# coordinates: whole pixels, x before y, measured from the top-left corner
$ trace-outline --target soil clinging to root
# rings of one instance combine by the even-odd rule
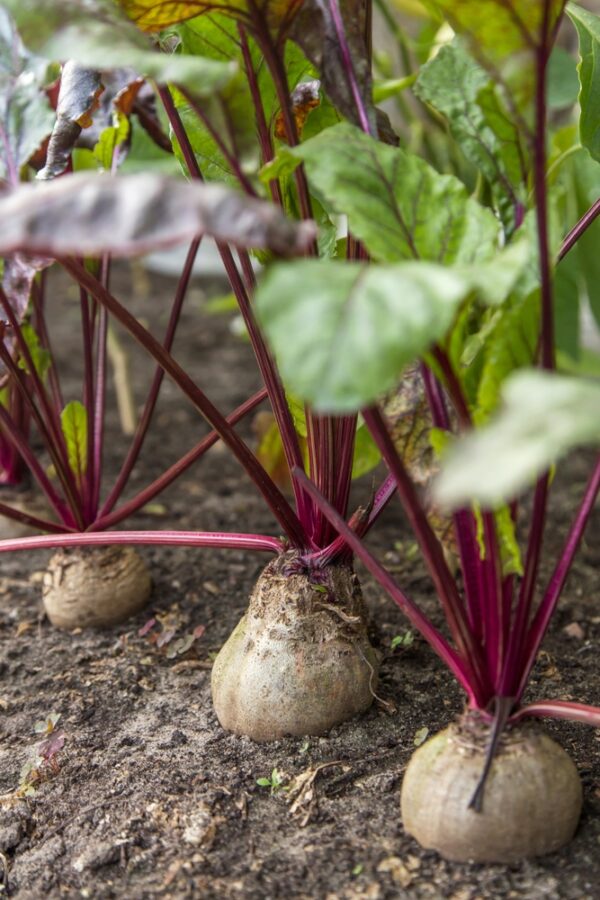
[[[286,736],[321,735],[336,725],[366,711],[375,699],[379,658],[368,640],[366,612],[358,578],[348,565],[332,565],[312,574],[300,568],[297,554],[287,552],[271,561],[261,573],[252,591],[249,607],[214,661],[211,682],[213,702],[219,721],[228,731],[262,741],[278,739]]]
[[[437,850],[449,861],[511,863],[556,852],[571,841],[580,817],[582,802],[582,789],[577,769],[568,754],[535,723],[519,724],[503,732],[483,786],[481,781],[486,761],[487,747],[477,746],[459,721],[435,735],[416,750],[409,763],[402,784],[401,805],[404,827],[423,847]],[[479,784],[480,790],[477,803],[474,796]]]

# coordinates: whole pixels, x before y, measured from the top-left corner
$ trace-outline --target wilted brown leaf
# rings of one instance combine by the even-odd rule
[[[288,786],[286,799],[290,805],[290,813],[300,819],[300,826],[305,827],[318,811],[318,801],[316,789],[316,780],[318,775],[328,768],[341,766],[344,772],[349,771],[350,766],[340,761],[330,761],[305,770],[293,779]]]
[[[383,409],[396,449],[415,484],[420,487],[425,508],[430,525],[443,546],[449,563],[456,563],[457,550],[453,524],[450,516],[442,514],[432,502],[429,491],[430,485],[439,471],[439,465],[430,442],[432,420],[418,363],[408,367],[403,373],[402,379],[397,389],[388,395],[384,403]]]
[[[298,136],[301,136],[307,118],[311,110],[319,106],[320,102],[320,82],[317,80],[312,80],[298,85],[291,95],[292,108]],[[276,117],[274,131],[277,138],[283,141],[287,140],[282,114],[280,111]]]
[[[345,49],[349,51],[357,87],[373,133],[377,133],[377,118],[371,95],[371,67],[365,40],[366,0],[346,0],[337,4],[343,28],[346,48],[342,47],[338,32],[338,24],[332,12],[333,3],[324,3],[319,0],[304,0],[297,11],[291,27],[289,36],[303,51],[319,72],[323,88],[340,112],[352,122],[359,125],[363,124],[358,113],[354,89],[348,76],[348,65]]]
[[[109,252],[116,256],[131,256],[192,239],[204,234],[241,248],[265,248],[284,255],[300,254],[314,238],[316,228],[312,222],[292,222],[271,204],[250,198],[217,184],[186,183],[182,180],[148,173],[115,178],[108,176],[82,173],[43,183],[21,186],[0,199],[0,254],[26,252],[56,257],[69,255],[96,256]]]
[[[100,95],[104,89],[98,72],[84,67],[74,62],[66,62],[62,71],[57,110],[57,118],[49,141],[45,167],[35,176],[40,180],[51,179],[64,172],[67,167],[72,150],[83,128],[89,127],[92,123],[92,115],[98,105]]]

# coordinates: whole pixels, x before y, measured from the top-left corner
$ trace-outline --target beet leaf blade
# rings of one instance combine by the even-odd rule
[[[469,263],[489,259],[499,247],[499,224],[492,212],[470,198],[463,184],[453,176],[441,175],[423,160],[401,149],[380,143],[348,123],[340,123],[296,147],[284,151],[283,158],[289,169],[297,161],[303,161],[311,185],[335,213],[347,215],[351,232],[364,243],[373,259],[386,262],[420,258],[439,263]]]
[[[571,2],[567,11],[578,32],[580,52],[580,63],[578,67],[580,86],[579,100],[581,109],[579,128],[581,142],[588,150],[595,160],[600,161],[600,17]]]
[[[251,199],[219,185],[189,184],[181,180],[150,174],[133,175],[114,178],[83,173],[64,177],[50,182],[22,186],[0,199],[0,254],[20,251],[57,257],[68,255],[95,256],[108,252],[116,256],[136,255],[206,234],[241,248],[260,247],[291,255],[302,251],[315,236],[312,223],[294,223],[270,204]]]
[[[591,381],[533,370],[522,370],[507,380],[503,390],[504,406],[489,426],[473,433],[457,444],[444,460],[443,471],[437,486],[437,495],[440,502],[458,508],[467,501],[476,500],[488,507],[512,498],[575,446],[600,443],[600,384]]]
[[[87,67],[100,70],[130,67],[142,75],[153,78],[162,83],[172,81],[188,86],[199,94],[208,94],[228,81],[236,71],[235,64],[176,53],[156,51],[149,40],[119,10],[115,3],[104,0],[15,0],[7,0],[4,5],[12,15],[27,47],[50,61],[73,60]]]
[[[449,328],[458,306],[469,290],[469,283],[451,270],[431,264],[408,262],[391,266],[369,266],[331,261],[302,260],[291,264],[273,266],[259,287],[256,298],[256,310],[277,357],[284,381],[292,391],[319,410],[345,412],[362,407],[393,385],[405,365],[423,352]]]

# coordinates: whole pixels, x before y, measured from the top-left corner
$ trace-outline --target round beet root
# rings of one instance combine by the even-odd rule
[[[289,574],[294,558],[286,553],[267,565],[255,585],[248,610],[216,658],[212,673],[212,691],[214,706],[221,725],[228,730],[263,742],[289,735],[321,734],[340,722],[366,710],[372,702],[376,685],[379,660],[367,637],[364,606],[357,576],[347,566],[332,566],[323,571],[324,584],[314,584],[306,573]]]
[[[148,601],[151,589],[151,579],[144,561],[133,548],[125,546],[103,546],[92,548],[62,548],[51,558],[43,580],[43,600],[45,611],[54,626],[65,629],[80,627],[108,627],[125,620],[143,608]]]
[[[461,722],[452,725],[429,740],[414,753],[406,771],[402,787],[401,804],[404,827],[424,848],[437,850],[446,859],[465,862],[509,863],[555,851],[570,841],[576,829],[582,807],[582,787],[574,762],[559,745],[534,725],[514,726],[504,732],[485,785],[482,809],[479,813],[468,807],[484,767],[489,727],[468,713]]]

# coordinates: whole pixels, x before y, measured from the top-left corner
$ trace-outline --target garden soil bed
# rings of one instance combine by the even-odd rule
[[[4,801],[0,807],[0,896],[120,898],[348,898],[598,898],[600,894],[600,731],[561,722],[548,727],[577,761],[585,789],[584,814],[573,844],[555,856],[510,867],[448,864],[404,835],[399,813],[399,785],[415,743],[445,726],[461,708],[461,693],[421,639],[392,652],[391,638],[408,630],[397,608],[363,572],[364,590],[373,619],[373,638],[384,656],[378,699],[368,714],[319,738],[289,739],[262,745],[223,732],[211,708],[210,662],[243,612],[251,586],[266,559],[247,553],[154,548],[142,550],[154,577],[150,608],[132,621],[106,632],[58,633],[40,614],[40,577],[49,553],[15,554],[1,558],[0,579],[0,795],[17,789],[21,770],[40,741],[33,725],[56,712],[66,740],[53,768],[30,798]],[[599,515],[596,511],[532,681],[530,697],[560,697],[600,704]],[[277,532],[255,491],[228,454],[218,447],[130,526]],[[229,411],[259,383],[248,345],[230,333],[228,319],[202,313],[202,287],[195,285],[182,321],[176,353],[214,400]],[[166,382],[154,429],[131,483],[137,489],[206,432],[197,414]],[[396,502],[392,504],[371,542],[409,592],[433,612],[436,599]],[[158,331],[165,325],[171,281],[136,270],[117,272],[115,290]],[[573,460],[553,490],[553,532],[548,536],[546,560],[554,559],[589,466],[585,453]],[[55,281],[52,296],[71,399],[77,397],[76,344],[77,298],[63,280]],[[177,636],[161,649],[139,630],[156,615]],[[105,449],[108,471],[114,474],[124,447],[114,415]],[[306,787],[294,806],[286,789],[273,793],[256,783],[277,769],[285,786]],[[134,383],[140,403],[152,367],[134,352]],[[206,629],[185,654],[167,657],[168,648],[200,625]],[[372,481],[369,477],[357,489],[366,497]],[[249,423],[241,431],[252,439]]]

